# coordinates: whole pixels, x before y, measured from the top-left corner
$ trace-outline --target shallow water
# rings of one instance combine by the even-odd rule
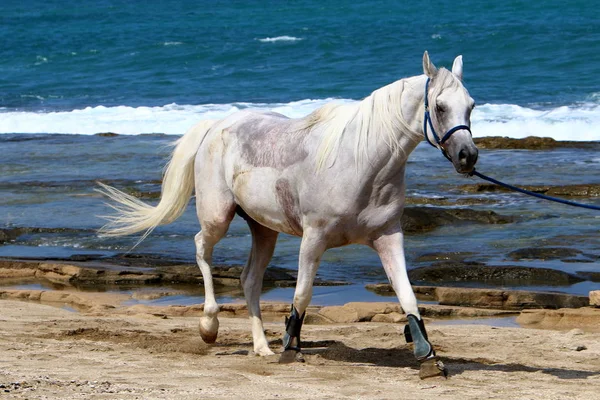
[[[121,188],[132,188],[141,192],[158,192],[160,174],[171,143],[177,137],[164,135],[109,137],[47,134],[43,135],[0,135],[3,160],[0,169],[0,216],[3,226],[47,228],[51,231],[24,234],[15,242],[0,246],[0,256],[11,257],[63,258],[75,254],[100,254],[108,256],[131,250],[137,238],[102,239],[94,233],[104,222],[99,216],[111,213],[102,197],[94,191],[95,181],[100,180]],[[466,223],[443,226],[429,233],[406,236],[405,244],[409,269],[430,264],[416,261],[419,256],[436,252],[472,252],[466,259],[494,265],[516,265],[552,268],[574,273],[580,271],[600,272],[600,216],[597,212],[541,201],[518,194],[502,193],[465,194],[458,189],[460,185],[479,182],[455,173],[451,165],[433,149],[423,144],[412,153],[407,169],[407,193],[409,197],[444,198],[451,204],[467,197],[485,200],[470,207],[516,217],[518,222],[500,225]],[[560,149],[549,151],[481,150],[479,170],[508,182],[523,185],[596,183],[600,164],[596,151],[584,149]],[[321,279],[350,282],[350,286],[318,288],[315,292],[315,302],[340,303],[344,301],[372,299],[375,295],[364,290],[364,284],[387,281],[376,254],[365,246],[348,246],[326,251],[318,274]],[[199,229],[192,201],[184,216],[171,225],[159,228],[133,251],[157,254],[167,258],[194,262],[193,236]],[[236,217],[228,233],[215,249],[215,264],[244,265],[250,246],[249,232],[244,222]],[[573,247],[583,253],[569,260],[533,260],[513,261],[506,255],[520,247]],[[299,238],[281,234],[271,265],[297,270]],[[567,286],[545,285],[524,288],[583,294],[598,288],[600,284],[588,281]],[[291,301],[292,289],[271,289],[264,295],[266,300]],[[580,200],[600,204],[599,198]],[[230,299],[240,299],[239,293]],[[62,231],[53,228],[69,228]]]

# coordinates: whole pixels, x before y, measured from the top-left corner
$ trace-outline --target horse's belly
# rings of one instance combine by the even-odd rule
[[[232,185],[235,201],[244,211],[250,217],[262,225],[279,232],[301,236],[302,230],[301,217],[296,192],[288,180],[281,176],[281,172],[271,168],[254,168],[251,170],[238,172],[233,174]]]

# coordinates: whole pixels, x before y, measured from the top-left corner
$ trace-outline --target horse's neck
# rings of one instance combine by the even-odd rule
[[[424,89],[426,77],[422,75],[403,79],[385,87],[383,91],[378,93],[374,92],[371,96],[394,96],[399,97],[399,107],[387,107],[387,112],[373,117],[380,118],[387,118],[390,123],[378,124],[373,124],[373,128],[380,131],[368,132],[368,142],[364,147],[356,145],[358,143],[356,135],[360,135],[359,127],[362,121],[358,120],[354,122],[356,129],[352,129],[354,136],[346,138],[355,143],[355,154],[358,169],[365,173],[369,173],[365,170],[372,170],[376,173],[386,168],[391,173],[396,173],[398,169],[403,169],[408,157],[423,138],[423,133]]]

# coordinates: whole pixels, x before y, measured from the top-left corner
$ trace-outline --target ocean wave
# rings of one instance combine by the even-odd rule
[[[204,119],[221,119],[241,109],[253,109],[278,112],[291,118],[302,117],[334,99],[308,99],[286,103],[244,103],[189,105],[170,104],[160,107],[135,107],[123,106],[111,107],[99,106],[62,112],[22,112],[0,107],[0,133],[51,133],[74,134],[93,134],[101,132],[110,132],[132,135],[146,133],[182,134],[197,122]],[[557,140],[574,140],[579,141],[600,140],[600,104],[586,103],[573,106],[562,106],[547,110],[540,110],[509,104],[485,104],[477,107],[472,114],[472,129],[474,137],[495,136],[505,136],[515,138],[531,136],[551,137]],[[351,103],[356,101],[348,99],[335,99],[342,103]]]
[[[62,112],[19,112],[0,107],[0,133],[49,133],[72,134],[92,134],[106,132],[130,135],[149,133],[182,134],[189,128],[202,119],[218,119],[223,118],[239,110],[250,108],[260,110],[278,112],[291,118],[296,118],[304,116],[334,99],[322,99],[320,100],[303,100],[286,103],[247,103],[243,102],[227,104],[185,105],[171,104],[160,107],[137,107],[121,106],[111,107],[99,106]]]
[[[304,40],[301,38],[284,35],[285,36],[269,37],[257,39],[259,41],[264,43],[271,42],[287,42]]]
[[[528,136],[549,137],[559,140],[587,141],[600,140],[600,105],[589,103],[573,106],[561,106],[546,110],[537,110],[510,104],[487,104],[477,107],[472,114],[472,129],[474,137],[495,136],[504,136],[514,138],[523,138]]]

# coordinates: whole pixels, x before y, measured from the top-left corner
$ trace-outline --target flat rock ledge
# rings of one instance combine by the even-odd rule
[[[195,265],[162,265],[150,267],[135,267],[119,265],[104,265],[96,261],[88,262],[75,262],[18,260],[0,259],[0,282],[38,281],[70,286],[85,287],[114,286],[187,284],[196,285],[204,283],[199,268]],[[239,287],[243,266],[214,266],[213,271],[213,281],[216,286],[227,287]],[[270,267],[265,273],[264,282],[265,286],[287,287],[296,285],[296,277],[283,268]],[[341,282],[324,281],[317,279],[314,285],[323,286],[333,286],[346,284]]]
[[[87,315],[95,316],[128,315],[145,319],[180,317],[200,317],[204,308],[203,304],[186,306],[180,305],[159,306],[144,304],[129,305],[136,296],[125,294],[34,290],[24,289],[0,289],[0,299],[32,301],[63,308],[67,307]],[[516,322],[525,327],[546,329],[600,332],[600,309],[591,307],[551,310],[544,309],[530,310],[508,310],[429,304],[421,304],[419,308],[420,314],[429,322],[450,319],[461,319],[466,324],[473,319],[516,317]],[[386,302],[353,302],[338,306],[312,306],[308,308],[304,324],[313,325],[326,325],[340,323],[376,322],[381,323],[406,324],[406,318],[398,303]],[[263,302],[260,308],[265,321],[283,322],[290,309],[289,304]],[[220,304],[220,316],[234,318],[247,318],[248,314],[246,304]]]
[[[509,286],[512,284],[520,286],[535,285],[570,285],[584,280],[587,276],[581,277],[558,270],[546,268],[517,266],[518,265],[504,265],[500,266],[468,261],[439,261],[429,266],[414,268],[407,272],[412,283],[422,285],[429,285],[452,286],[457,283],[481,283],[489,285]]]
[[[549,196],[568,197],[584,197],[595,198],[600,196],[600,185],[596,184],[580,184],[576,185],[553,186],[547,185],[542,186],[520,185],[519,187],[530,191],[536,193],[544,194]],[[511,192],[511,190],[494,184],[481,183],[479,184],[470,184],[462,185],[458,188],[464,192],[469,194],[473,194],[495,192]]]
[[[590,300],[590,304],[591,306],[600,307],[600,290],[595,290],[597,291],[590,291],[589,296]]]
[[[497,136],[477,138],[473,140],[479,149],[514,149],[537,150],[547,150],[559,148],[600,148],[600,142],[594,141],[558,141],[549,137],[541,137],[531,136],[519,139]]]
[[[541,310],[523,310],[515,321],[525,327],[543,329],[564,330],[579,329],[594,332],[600,332],[600,309],[589,307],[577,309]]]
[[[129,305],[133,300],[145,297],[142,292],[135,292],[131,295],[126,294],[58,291],[50,290],[21,289],[0,289],[0,299],[31,301],[62,307],[68,307],[80,312],[93,315],[118,314],[161,317],[163,318],[176,317],[200,316],[204,308],[203,304],[186,306],[178,305],[160,306],[156,305],[140,304]],[[311,324],[322,324],[360,322],[378,322],[405,323],[406,319],[399,304],[388,302],[353,302],[340,306],[309,306],[304,323]],[[431,304],[425,304],[418,307],[423,317],[434,318],[467,318],[509,316],[519,314],[512,310],[499,310],[435,305]],[[290,313],[290,305],[286,303],[261,302],[261,312],[265,320],[281,320]],[[220,315],[226,317],[248,317],[247,305],[240,303],[220,304]],[[161,295],[167,296],[175,293],[162,292]]]
[[[416,296],[423,300],[435,300],[441,305],[488,308],[511,310],[535,309],[539,308],[544,309],[577,308],[590,306],[590,298],[586,296],[580,296],[558,293],[542,292],[516,291],[496,289],[465,288],[418,286],[414,288]],[[390,295],[394,293],[390,284],[371,284],[366,286],[367,289],[382,295]]]

